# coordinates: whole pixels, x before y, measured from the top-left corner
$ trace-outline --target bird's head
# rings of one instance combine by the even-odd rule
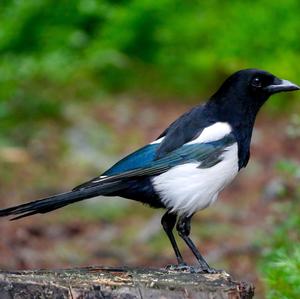
[[[237,81],[241,88],[244,88],[251,94],[258,97],[265,97],[267,98],[273,94],[280,92],[289,91],[299,90],[300,87],[293,83],[287,80],[281,79],[270,73],[262,70],[254,69],[246,69],[236,72],[233,76],[237,76]]]
[[[250,107],[252,111],[256,114],[261,106],[262,106],[271,95],[281,92],[299,90],[299,86],[287,80],[281,79],[270,73],[259,69],[245,69],[236,72],[226,79],[212,99],[221,99],[222,104],[228,106],[225,104],[238,107],[236,108],[246,111],[250,111],[246,107]]]

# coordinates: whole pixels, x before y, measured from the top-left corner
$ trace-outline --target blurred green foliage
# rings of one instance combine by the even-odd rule
[[[235,0],[231,1],[133,0],[74,0],[70,1],[32,0],[1,0],[0,6],[0,147],[4,144],[26,145],[34,133],[39,135],[40,143],[61,144],[54,136],[52,124],[58,122],[63,126],[68,118],[66,108],[71,102],[81,107],[85,101],[100,100],[109,95],[125,94],[135,96],[140,94],[159,99],[172,97],[178,100],[198,99],[214,90],[227,75],[241,68],[255,67],[265,69],[292,81],[300,83],[300,40],[300,2],[296,0]],[[278,213],[283,217],[281,222],[274,222],[274,232],[266,238],[268,250],[263,257],[261,268],[266,281],[268,298],[298,298],[300,291],[300,252],[299,248],[300,204],[299,182],[290,188],[284,189],[282,196],[292,198],[290,202],[277,203]],[[89,206],[79,211],[69,210],[82,219],[86,213],[90,220],[100,216],[109,219],[119,217],[119,210],[112,206],[98,210]],[[284,161],[278,165],[282,178],[288,182],[299,180],[300,167],[293,162]],[[287,132],[290,137],[299,137],[299,116],[296,112],[293,118],[294,125],[289,127]],[[271,109],[291,107],[286,101],[279,101],[275,98],[268,104]],[[11,165],[4,165],[0,174],[7,182],[12,181]],[[55,156],[63,150],[58,146],[52,154],[59,165],[62,159]],[[50,155],[44,147],[40,146],[42,154],[48,159]],[[46,185],[51,185],[44,173],[41,177]],[[47,127],[46,133],[37,131],[41,127]],[[49,170],[58,168],[50,164]],[[80,109],[75,109],[77,119]],[[76,173],[78,164],[76,160]]]
[[[265,237],[268,249],[265,253],[260,267],[266,283],[268,299],[294,298],[298,298],[300,291],[300,247],[299,249],[300,235],[299,231],[300,223],[300,189],[299,185],[300,175],[300,164],[294,161],[285,160],[278,163],[278,168],[281,174],[285,186],[281,195],[282,198],[290,198],[290,201],[280,201],[275,205],[276,213],[280,216],[278,221],[272,221],[273,233]]]
[[[294,245],[293,248],[289,248],[289,250],[282,248],[274,252],[266,267],[265,274],[267,277],[267,283],[268,287],[267,296],[268,299],[287,299],[298,298],[300,290],[300,248]]]
[[[46,121],[62,118],[64,105],[67,101],[86,100],[110,93],[145,93],[161,99],[172,96],[178,98],[183,95],[185,99],[211,93],[225,76],[238,69],[248,67],[257,67],[269,70],[281,76],[293,79],[300,77],[299,52],[300,20],[299,16],[300,2],[296,0],[278,1],[267,0],[219,2],[221,1],[137,0],[126,1],[90,0],[59,1],[43,0],[10,1],[4,0],[0,2],[0,91],[1,143],[9,133],[10,139],[19,142],[26,142],[26,135],[20,134],[17,127],[22,126],[22,132],[29,134],[34,126]],[[273,101],[273,107],[279,102]]]

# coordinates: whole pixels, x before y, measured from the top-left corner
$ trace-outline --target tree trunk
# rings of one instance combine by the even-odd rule
[[[20,299],[39,298],[58,298],[60,299],[69,298],[73,299],[78,298],[103,298],[107,299],[116,298],[125,299],[142,298],[165,299],[169,298],[174,299],[188,298],[209,299],[249,299],[253,297],[254,293],[254,287],[246,283],[233,281],[229,275],[224,272],[216,274],[201,274],[182,272],[160,269],[122,268],[102,267],[89,267],[87,268],[60,270],[15,271],[11,272],[0,271],[0,299],[16,298]]]

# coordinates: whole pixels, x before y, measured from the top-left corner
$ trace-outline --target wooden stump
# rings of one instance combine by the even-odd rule
[[[56,270],[18,271],[10,272],[0,271],[0,298],[5,299],[16,298],[20,299],[39,298],[58,298],[60,299],[69,298],[73,299],[78,298],[103,298],[107,299],[116,298],[125,299],[142,298],[165,299],[170,298],[175,299],[187,298],[212,299],[249,299],[253,297],[254,293],[254,287],[245,283],[233,281],[228,274],[224,272],[219,274],[201,274],[182,272],[178,272],[162,269],[119,268],[93,267],[76,269]]]

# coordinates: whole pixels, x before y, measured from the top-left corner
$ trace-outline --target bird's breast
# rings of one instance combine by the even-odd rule
[[[176,166],[164,173],[158,176],[152,178],[152,183],[156,192],[158,193],[162,201],[167,208],[179,215],[191,215],[197,211],[205,208],[212,204],[217,198],[220,191],[231,182],[238,172],[238,147],[236,142],[225,149],[220,157],[220,161],[211,167],[201,168],[201,162],[192,162]]]

